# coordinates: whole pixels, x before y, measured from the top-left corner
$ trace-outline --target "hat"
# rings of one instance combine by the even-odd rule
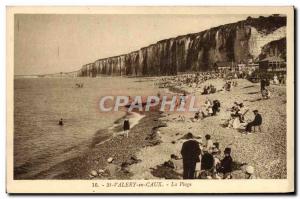
[[[256,112],[257,114],[258,110],[253,110],[254,114]]]
[[[210,139],[212,137],[208,134],[206,135],[205,136],[206,139]]]
[[[194,137],[192,133],[190,132],[189,131],[186,135],[186,139],[192,139]]]
[[[227,147],[226,149],[225,147],[224,153],[229,154],[231,153],[231,148]]]
[[[250,166],[247,166],[246,169],[246,173],[251,174],[255,173],[254,172],[254,167]]]

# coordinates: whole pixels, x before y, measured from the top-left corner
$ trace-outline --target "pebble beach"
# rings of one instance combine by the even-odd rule
[[[57,165],[55,169],[62,168],[67,172],[62,173],[53,177],[55,179],[182,179],[182,169],[181,160],[176,161],[178,166],[176,170],[168,171],[161,171],[160,169],[163,164],[170,159],[170,155],[174,154],[179,157],[182,144],[185,140],[181,139],[186,133],[191,132],[197,137],[199,142],[203,141],[206,134],[210,134],[213,141],[219,143],[221,152],[227,147],[232,148],[232,156],[234,163],[232,175],[234,179],[243,179],[245,166],[250,165],[255,168],[255,175],[261,179],[283,179],[287,177],[286,158],[286,87],[281,85],[270,85],[269,89],[272,94],[270,99],[265,100],[261,98],[259,83],[252,83],[244,79],[237,79],[238,86],[229,91],[224,91],[206,95],[201,95],[201,89],[197,89],[188,87],[181,87],[177,90],[183,90],[190,94],[194,94],[200,102],[204,102],[208,98],[212,100],[218,99],[221,103],[221,109],[217,116],[208,117],[198,121],[192,121],[194,113],[185,112],[181,114],[174,112],[166,112],[154,111],[134,114],[140,118],[135,121],[135,125],[131,128],[128,139],[117,132],[114,136],[110,137],[105,143],[95,144],[89,148],[83,156],[68,160]],[[254,117],[252,110],[257,109],[263,118],[263,123],[261,127],[261,132],[257,131],[251,134],[246,135],[240,130],[229,128],[225,128],[221,125],[227,117],[231,114],[227,111],[235,101],[242,103],[249,108],[249,112],[245,116],[246,121],[251,121]],[[220,79],[208,80],[205,84],[213,83],[217,89],[222,87],[224,80]],[[168,93],[172,93],[171,89],[162,89],[160,94]],[[120,124],[111,129],[116,132],[120,131],[121,128]],[[178,115],[184,115],[184,121]],[[200,168],[198,164],[196,170]]]

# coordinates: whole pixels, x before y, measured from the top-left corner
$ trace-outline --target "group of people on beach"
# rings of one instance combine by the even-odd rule
[[[192,119],[193,122],[195,122],[201,119],[205,119],[204,118],[217,115],[217,112],[221,112],[220,111],[221,104],[219,100],[215,100],[211,101],[211,100],[207,98],[204,104],[204,107],[200,109],[200,107],[196,113],[195,111],[194,117]]]
[[[253,110],[254,116],[255,116],[253,121],[249,122],[245,121],[245,115],[249,112],[249,108],[245,107],[243,103],[234,102],[234,105],[228,110],[231,112],[230,117],[223,125],[227,128],[239,129],[243,129],[245,130],[245,134],[250,134],[252,131],[252,127],[258,126],[260,129],[260,125],[262,124],[262,117],[258,112],[258,110]]]
[[[273,78],[272,82],[273,80],[273,84],[278,85],[284,85],[286,82],[286,75],[285,74],[281,74],[281,72],[278,76],[275,74],[274,74]]]
[[[203,73],[189,74],[185,74],[174,76],[169,77],[165,77],[161,78],[159,82],[158,81],[159,88],[178,87],[182,86],[183,85],[194,88],[197,88],[201,86],[201,84],[210,79],[222,78],[222,73],[216,72],[201,72]]]
[[[203,143],[195,138],[193,134],[189,132],[186,136],[187,141],[183,143],[180,153],[181,153],[183,165],[183,179],[231,179],[234,163],[232,156],[232,149],[226,146],[222,154],[219,143],[212,141],[211,135],[207,134],[205,137],[205,142]],[[227,111],[230,111],[230,117],[226,122],[226,127],[236,129],[242,128],[245,130],[245,134],[251,133],[253,127],[262,125],[262,118],[257,109],[253,111],[255,118],[250,122],[245,121],[245,116],[250,110],[242,103],[234,102],[233,106]],[[204,104],[204,108],[196,112],[192,121],[196,121],[203,118],[216,115],[220,112],[221,102],[218,100],[211,100],[207,98]],[[209,79],[211,74],[206,74],[202,75],[196,74],[192,76],[188,75],[177,77],[164,78],[162,82],[169,83],[164,85],[177,84],[174,82],[189,83],[198,83]],[[256,178],[254,174],[254,167],[248,165],[245,170],[245,178],[250,179]],[[125,117],[123,124],[124,137],[128,138],[130,129],[129,119]],[[237,86],[237,81],[227,80],[223,88],[225,91],[230,91],[232,87]],[[185,91],[179,98],[178,105],[185,102],[187,95]],[[213,89],[216,90],[211,92],[213,93],[217,91],[213,85],[206,86],[207,94]],[[262,81],[261,84],[261,91],[266,90],[267,83]],[[171,161],[175,161],[179,158],[173,154],[171,156]],[[216,76],[211,77],[216,79]]]
[[[183,162],[183,179],[231,179],[234,163],[233,159],[231,156],[232,151],[230,147],[226,147],[223,153],[223,156],[221,156],[221,151],[219,148],[219,143],[214,143],[209,134],[205,135],[205,143],[200,142],[195,139],[194,138],[193,134],[189,132],[186,136],[187,141],[184,142],[181,149],[181,153]],[[246,179],[252,179],[256,178],[254,174],[254,167],[247,165],[246,170],[245,168]]]
[[[85,84],[81,83],[77,83],[75,84],[77,88],[83,88],[83,85]]]
[[[203,92],[200,94],[205,95],[212,94],[216,92],[217,90],[214,85],[210,84],[211,85],[205,86],[203,88]]]
[[[232,87],[236,87],[238,85],[237,81],[227,80],[224,85],[223,88],[223,90],[227,91],[231,91]]]

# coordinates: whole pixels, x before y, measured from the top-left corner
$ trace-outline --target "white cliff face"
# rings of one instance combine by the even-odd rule
[[[281,39],[285,37],[286,37],[286,26],[279,28],[273,32],[269,34],[260,33],[253,27],[251,27],[251,34],[250,38],[248,42],[249,48],[249,52],[253,57],[256,60],[261,52],[263,46],[272,41]]]
[[[136,51],[126,54],[102,59],[98,60],[93,63],[84,65],[81,70],[80,76],[90,76],[94,77],[101,74],[108,75],[131,75],[135,76],[142,75],[148,76],[163,75],[174,75],[179,72],[194,71],[204,71],[209,70],[218,62],[228,62],[245,63],[251,58],[257,59],[262,52],[262,47],[272,41],[278,40],[286,37],[286,18],[270,16],[268,17],[251,18],[240,22],[224,25],[197,33],[190,34],[168,39],[162,40]],[[270,50],[267,49],[265,53],[271,52],[277,45],[270,45]],[[280,49],[284,49],[285,44],[280,44]],[[281,50],[284,54],[284,50]]]

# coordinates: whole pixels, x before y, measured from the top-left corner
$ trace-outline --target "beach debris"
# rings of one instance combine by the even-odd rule
[[[90,176],[94,177],[98,176],[98,174],[96,170],[92,170],[90,173]]]
[[[154,146],[160,144],[161,142],[158,131],[157,129],[158,129],[157,127],[153,127],[152,129],[145,139],[146,140],[148,141],[146,145],[147,146]]]
[[[134,154],[133,156],[131,156],[129,160],[130,162],[130,164],[135,164],[142,161],[139,159],[138,159]]]
[[[89,174],[89,179],[93,179],[95,177]]]
[[[108,163],[112,163],[114,159],[115,158],[109,157],[107,160]]]
[[[105,170],[101,169],[99,169],[98,172],[100,175],[105,173]]]
[[[124,169],[129,166],[133,164],[135,164],[141,162],[140,158],[139,160],[135,155],[132,155],[129,159],[121,163],[121,169]]]
[[[105,169],[107,174],[111,176],[111,177],[115,177],[117,172],[121,169],[116,165],[114,164],[109,164]]]
[[[181,174],[177,173],[172,167],[169,166],[171,165],[165,165],[164,164],[156,166],[156,168],[149,168],[152,170],[150,171],[153,176],[165,179],[181,179]]]

